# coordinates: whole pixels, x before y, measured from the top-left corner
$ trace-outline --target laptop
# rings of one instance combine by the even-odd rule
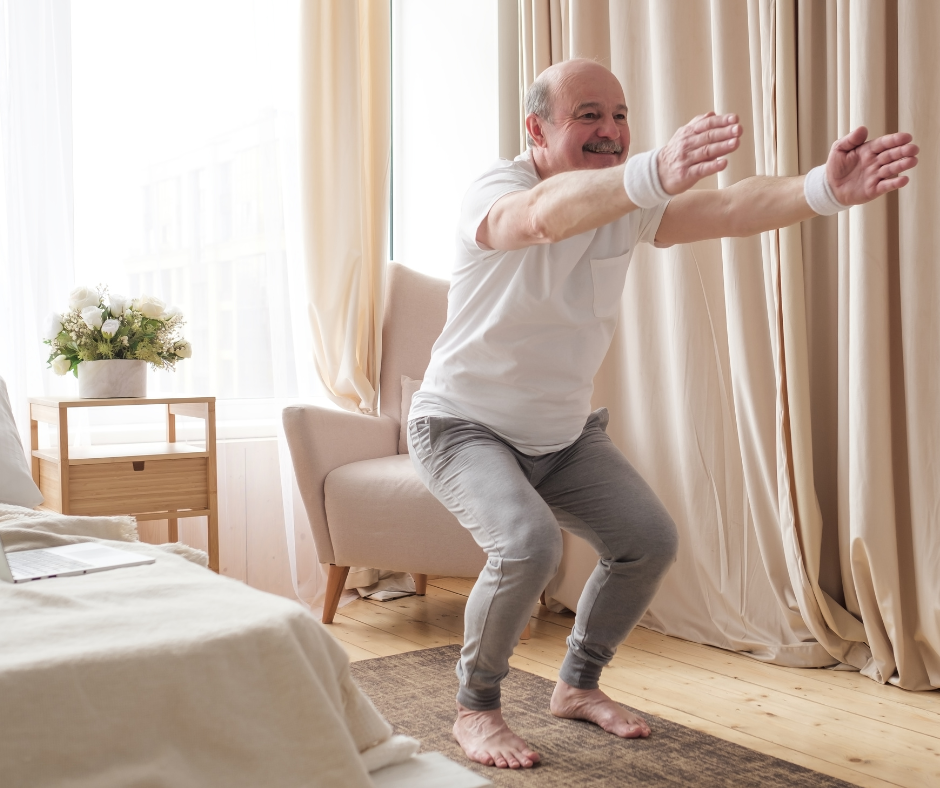
[[[123,567],[135,566],[154,563],[156,559],[93,542],[85,542],[78,544],[14,552],[7,555],[0,542],[0,580],[17,583],[56,577],[74,576]]]

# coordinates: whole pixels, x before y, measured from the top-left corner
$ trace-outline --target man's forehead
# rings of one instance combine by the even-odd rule
[[[597,69],[580,69],[576,73],[562,74],[555,87],[556,99],[559,109],[563,108],[570,112],[575,113],[591,108],[609,110],[613,112],[627,110],[622,87],[616,77],[608,71]]]

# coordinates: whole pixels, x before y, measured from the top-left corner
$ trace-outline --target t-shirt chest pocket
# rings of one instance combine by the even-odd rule
[[[591,264],[594,296],[593,301],[593,311],[595,316],[599,318],[607,318],[615,315],[618,310],[622,295],[630,259],[630,253],[616,257],[605,259],[592,259]]]

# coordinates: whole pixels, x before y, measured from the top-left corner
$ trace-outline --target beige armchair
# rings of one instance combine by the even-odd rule
[[[388,272],[380,393],[380,417],[370,416],[306,405],[284,408],[283,423],[298,484],[310,522],[319,560],[330,565],[322,622],[332,623],[350,566],[367,566],[413,573],[418,594],[425,593],[427,574],[477,578],[487,557],[457,520],[429,493],[412,468],[408,454],[399,454],[402,399],[401,376],[421,380],[430,360],[432,346],[442,330],[446,319],[448,283],[391,263]]]

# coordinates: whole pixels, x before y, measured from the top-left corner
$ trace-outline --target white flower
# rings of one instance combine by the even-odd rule
[[[82,309],[86,307],[99,305],[99,296],[97,290],[84,286],[78,286],[73,289],[69,295],[69,309]]]
[[[148,318],[157,318],[162,316],[166,307],[165,303],[161,300],[155,297],[146,295],[142,295],[139,299],[137,299],[132,303],[135,309]]]
[[[57,313],[50,313],[47,317],[43,327],[42,335],[45,340],[54,340],[63,329],[62,320],[62,316]]]
[[[192,358],[192,346],[190,342],[184,341],[176,350],[175,352],[178,358]]]
[[[53,371],[58,375],[64,375],[71,369],[71,362],[69,358],[63,355],[58,355],[51,363]]]
[[[109,308],[112,316],[118,317],[123,315],[130,302],[130,299],[122,295],[112,293],[109,296]]]
[[[115,318],[111,318],[103,322],[101,329],[103,335],[107,340],[114,336],[121,327],[121,321]]]
[[[167,307],[165,311],[162,315],[162,318],[167,320],[182,314],[180,307],[176,305],[172,305]]]
[[[83,320],[89,328],[101,328],[103,319],[101,310],[96,306],[86,306],[81,311],[81,316]]]

